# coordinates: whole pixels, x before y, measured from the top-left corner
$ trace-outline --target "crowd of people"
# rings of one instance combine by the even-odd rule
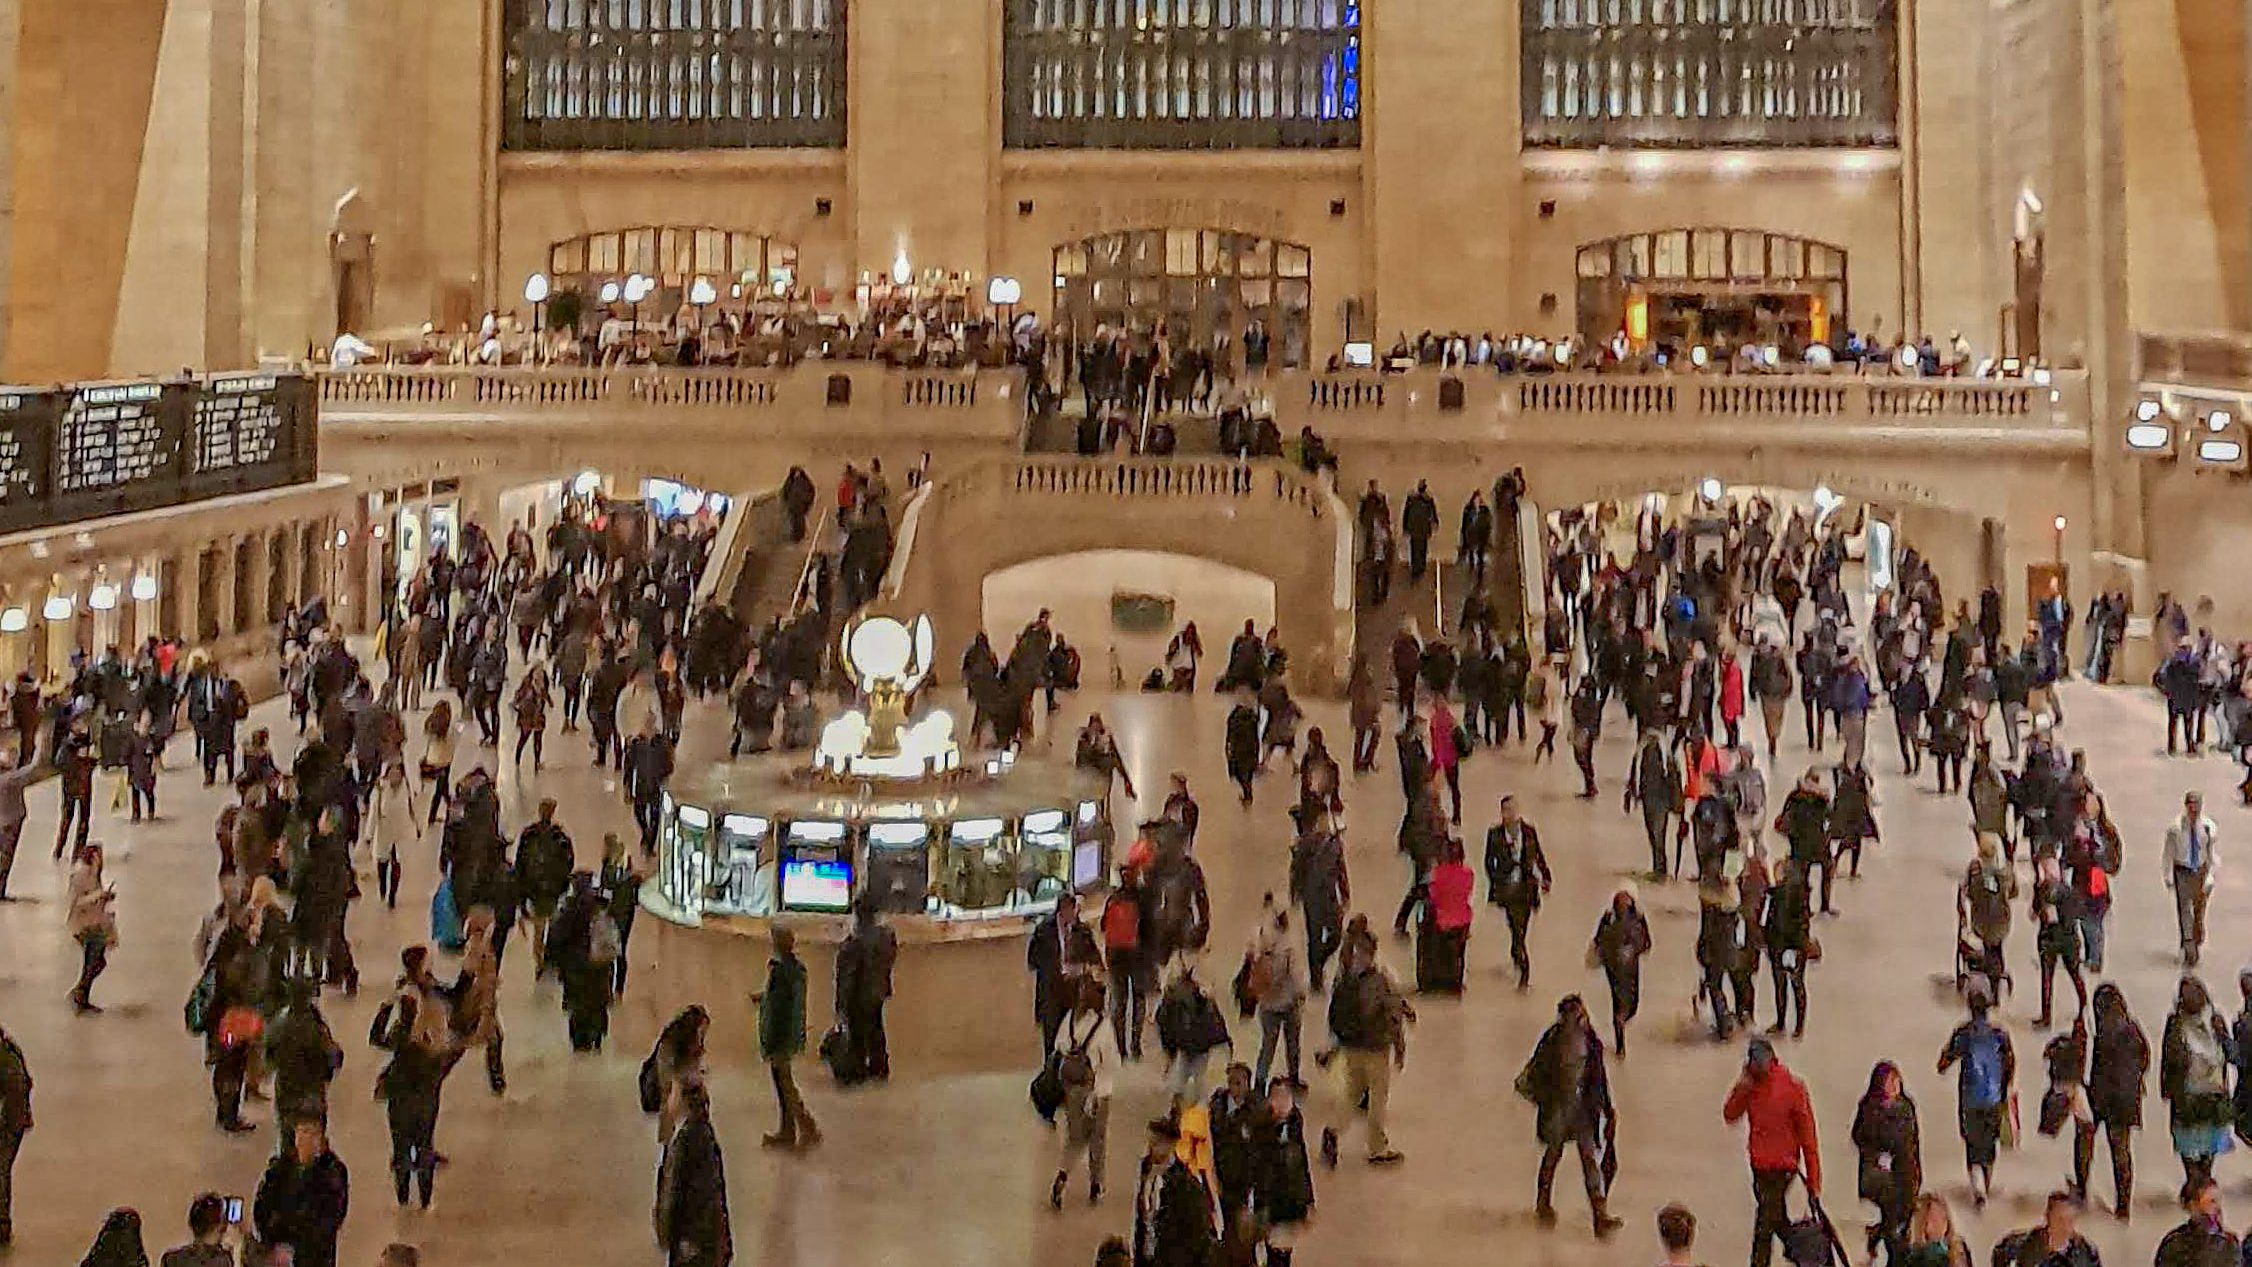
[[[1540,1154],[1532,1211],[1556,1223],[1555,1174],[1575,1155],[1594,1234],[1616,1235],[1620,1154],[1636,1125],[1617,1110],[1656,936],[1643,885],[1695,895],[1696,1024],[1719,1043],[1752,1029],[1740,1078],[1712,1107],[1746,1129],[1756,1267],[1835,1227],[1789,1214],[1793,1189],[1824,1193],[1817,1105],[1781,1054],[1807,1031],[1822,919],[1851,905],[1848,879],[1880,865],[1879,784],[1961,797],[1970,824],[1957,900],[1956,985],[1966,1017],[1932,1058],[1954,1080],[1970,1201],[1988,1202],[1997,1153],[2018,1131],[2019,1055],[2000,1013],[2028,965],[2038,980],[2037,1134],[2054,1139],[2072,1177],[1996,1261],[2087,1267],[2097,1255],[2077,1230],[2105,1144],[2116,1217],[2132,1216],[2132,1140],[2154,1081],[2181,1169],[2186,1222],[2159,1249],[2166,1267],[2235,1260],[2219,1211],[2214,1163],[2252,1129],[2252,1008],[2231,1018],[2197,975],[2217,868],[2216,827],[2193,792],[2163,836],[2184,977],[2155,1043],[2105,973],[2112,890],[2126,847],[2084,758],[2064,744],[2063,679],[2110,671],[2126,609],[2113,595],[2094,603],[2075,662],[2071,607],[2051,593],[2013,639],[1995,590],[1954,598],[1913,546],[1891,559],[1891,586],[1869,595],[1848,524],[1826,506],[1694,498],[1674,517],[1655,505],[1569,509],[1550,523],[1535,618],[1521,626],[1487,585],[1498,515],[1513,524],[1528,478],[1516,469],[1462,505],[1455,563],[1472,579],[1459,616],[1355,656],[1343,760],[1291,691],[1291,655],[1276,632],[1246,623],[1221,659],[1225,766],[1247,814],[1280,782],[1292,840],[1239,944],[1218,931],[1197,845],[1205,810],[1177,771],[1100,898],[1061,897],[1027,942],[1039,1047],[1029,1099],[1057,1131],[1048,1202],[1105,1201],[1111,1107],[1154,1036],[1167,1106],[1144,1124],[1127,1234],[1098,1252],[1139,1267],[1294,1262],[1347,1145],[1379,1171],[1402,1165],[1389,1113],[1425,999],[1463,996],[1480,904],[1499,911],[1517,991],[1535,988],[1534,924],[1576,917],[1608,998],[1566,994],[1515,1078]],[[612,534],[568,514],[538,543],[519,525],[497,544],[475,523],[413,577],[364,658],[313,603],[283,621],[278,657],[298,743],[287,761],[226,666],[163,641],[84,662],[59,692],[20,682],[11,707],[24,746],[0,785],[0,884],[24,819],[23,784],[52,768],[63,790],[55,852],[71,857],[65,921],[83,967],[68,1002],[89,1017],[117,926],[94,806],[96,771],[116,770],[108,813],[151,814],[172,728],[185,719],[207,784],[225,772],[234,796],[214,824],[214,901],[199,933],[183,1018],[208,1067],[215,1129],[248,1134],[269,1114],[277,1147],[254,1199],[198,1198],[176,1264],[332,1264],[351,1206],[348,1170],[327,1141],[330,1098],[351,1058],[322,1013],[324,994],[363,984],[350,919],[372,877],[376,901],[430,901],[431,939],[402,947],[370,1028],[397,1206],[429,1208],[445,1162],[438,1131],[450,1072],[479,1049],[491,1094],[508,1090],[500,983],[508,943],[521,932],[537,978],[555,977],[571,1049],[604,1049],[687,708],[722,700],[738,752],[810,746],[835,615],[869,596],[889,547],[890,489],[873,463],[840,476],[832,518],[803,470],[784,487],[792,538],[817,534],[813,580],[761,629],[694,597],[714,536],[708,522]],[[788,927],[778,928],[758,1002],[757,1048],[776,1097],[768,1148],[802,1153],[824,1138],[795,1071],[811,1048],[847,1084],[890,1076],[884,1018],[898,942],[872,908],[859,908],[837,959],[834,1031],[809,1044],[809,974]],[[673,1267],[732,1259],[726,1164],[712,1120],[707,1010],[696,1005],[665,1026],[636,1083],[660,1145],[652,1230]],[[1539,826],[1514,796],[1497,799],[1479,849],[1464,834],[1463,767],[1518,745],[1525,771],[1551,760],[1566,737],[1585,799],[1612,785],[1650,852],[1645,874],[1571,916],[1548,910],[1555,878]],[[1851,1118],[1858,1195],[1876,1210],[1862,1253],[1920,1267],[1968,1261],[1947,1200],[1928,1185],[1917,1101],[1902,1064],[1878,1061]],[[960,666],[974,743],[1009,748],[1042,733],[1081,674],[1078,656],[1044,611],[1000,655],[980,632]],[[584,857],[551,798],[511,829],[494,776],[503,761],[538,772],[554,708],[629,804],[635,826]],[[1388,731],[1401,794],[1402,891],[1389,925],[1413,967],[1395,975],[1364,883],[1356,904],[1344,841],[1347,800],[1381,770]],[[2159,685],[2193,749],[2208,717],[2238,747],[2243,664],[2163,601]],[[1357,506],[1368,603],[1427,576],[1442,515],[1426,485],[1392,502],[1372,484]],[[30,1063],[0,1035],[0,1243],[8,1233],[5,1178],[33,1124]],[[1074,763],[1136,796],[1126,756],[1098,713],[1076,735]],[[139,1216],[121,1209],[101,1229],[87,1264],[146,1263]],[[1192,625],[1173,639],[1161,685],[1196,691],[1204,649]],[[1657,1220],[1668,1262],[1691,1263],[1695,1216],[1671,1206]],[[1597,770],[1600,734],[1617,723],[1634,737],[1623,769]],[[1898,763],[1867,748],[1870,714],[1890,713]],[[1817,758],[1794,775],[1778,766],[1787,733]],[[1316,1096],[1310,1074],[1329,1067],[1342,1095]]]

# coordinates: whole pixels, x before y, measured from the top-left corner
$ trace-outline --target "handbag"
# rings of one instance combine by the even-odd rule
[[[2009,1094],[2004,1108],[1999,1135],[2000,1146],[2006,1149],[2015,1149],[2020,1144],[2021,1130],[2021,1120],[2018,1094],[2013,1089]]]
[[[447,952],[459,952],[467,942],[460,912],[455,897],[452,881],[450,875],[441,880],[433,895],[430,916],[432,941]]]
[[[207,967],[193,988],[185,1004],[183,1018],[187,1032],[192,1035],[202,1036],[209,1032],[212,1018],[210,1013],[216,992],[217,985],[215,968]]]
[[[234,1005],[224,1010],[218,1020],[215,1036],[220,1048],[233,1050],[257,1041],[263,1035],[264,1023],[262,1015],[254,1008],[244,1005]]]
[[[1052,1054],[1029,1084],[1028,1093],[1031,1104],[1044,1121],[1053,1122],[1065,1099],[1065,1090],[1056,1060]]]

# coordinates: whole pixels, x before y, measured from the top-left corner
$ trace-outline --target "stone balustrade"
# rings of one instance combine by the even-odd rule
[[[884,432],[984,440],[1017,435],[1022,423],[1021,371],[1003,369],[905,369],[864,362],[806,362],[786,368],[366,366],[317,374],[324,418],[343,424],[418,420],[505,421],[513,419],[610,421],[662,412],[670,421],[752,427],[762,434]]]
[[[1428,369],[1397,375],[1367,373],[1278,375],[1269,387],[1278,423],[1287,433],[1307,424],[1329,437],[1353,440],[1474,433],[1500,426],[1530,437],[1551,426],[1671,422],[1693,426],[1752,425],[2022,431],[2086,435],[2084,373],[2055,371],[2048,380],[1907,378],[1882,374],[1706,375],[1568,373],[1502,376],[1481,369],[1455,374]]]

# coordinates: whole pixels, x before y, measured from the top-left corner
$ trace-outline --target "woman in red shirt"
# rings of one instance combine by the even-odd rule
[[[1464,985],[1466,951],[1473,911],[1474,878],[1458,841],[1448,840],[1442,847],[1440,858],[1429,878],[1417,943],[1417,984],[1420,991],[1459,993]]]

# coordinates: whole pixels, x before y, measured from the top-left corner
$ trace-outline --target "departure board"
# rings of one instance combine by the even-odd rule
[[[72,393],[61,417],[53,488],[58,497],[118,489],[171,473],[177,458],[177,430],[167,426],[164,383],[139,382],[85,386]]]
[[[46,492],[53,431],[60,402],[55,392],[0,390],[0,530],[10,530],[36,523],[45,512],[41,500]]]
[[[192,379],[85,384],[55,388],[0,388],[0,533],[54,525],[309,481],[317,475],[317,398],[311,381],[296,373],[245,373]]]
[[[219,377],[207,380],[194,398],[190,431],[191,471],[198,475],[259,466],[274,460],[280,448],[284,429],[283,404],[276,375],[263,374]]]

